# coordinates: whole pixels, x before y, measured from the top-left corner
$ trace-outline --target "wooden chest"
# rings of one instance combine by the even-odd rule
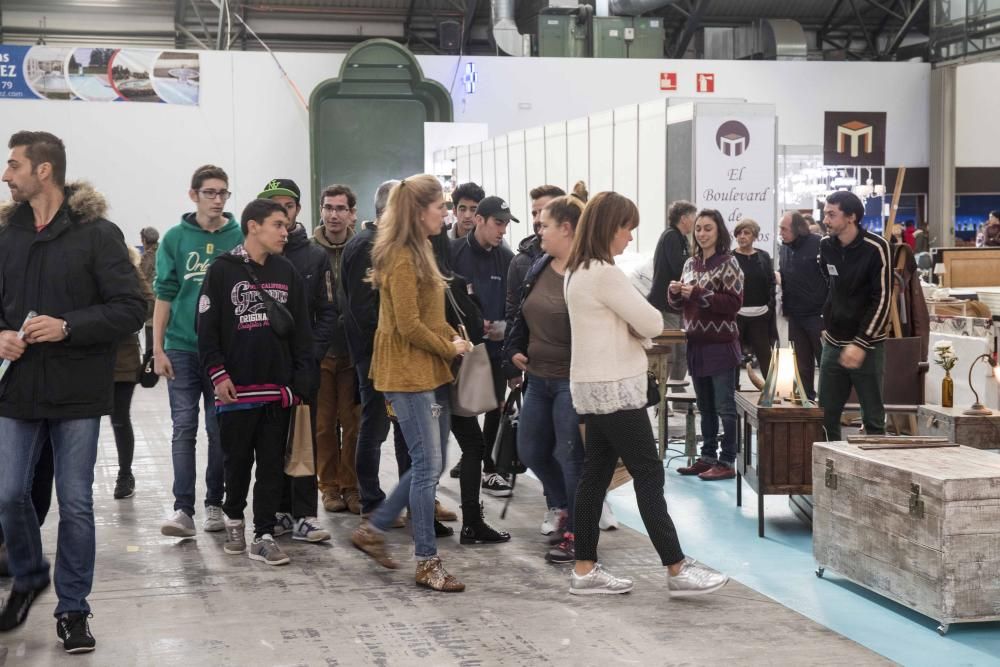
[[[963,445],[980,449],[1000,449],[1000,412],[987,416],[963,414],[965,407],[954,407],[948,408],[937,405],[923,405],[918,408],[917,425],[919,435],[942,436],[946,437],[951,441]]]
[[[816,442],[813,449],[813,541],[818,577],[828,568],[857,583],[940,622],[939,632],[944,635],[950,623],[1000,620],[1000,455],[964,446],[917,449],[863,450],[857,445],[840,442]]]

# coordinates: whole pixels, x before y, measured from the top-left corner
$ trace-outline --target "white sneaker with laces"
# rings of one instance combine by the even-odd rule
[[[182,510],[176,510],[171,516],[167,518],[161,526],[161,534],[168,536],[180,538],[185,538],[194,537],[196,533],[194,522],[192,517]]]
[[[329,531],[321,528],[314,517],[306,517],[301,519],[296,523],[292,537],[293,540],[304,541],[314,543],[331,540],[331,535]]]
[[[550,508],[545,512],[540,531],[542,535],[551,535],[557,530],[561,513],[561,510],[557,508]]]
[[[602,512],[599,523],[599,528],[602,530],[613,530],[619,528],[619,523],[613,512],[609,503],[605,500],[603,504]]]
[[[220,532],[225,530],[225,524],[223,511],[221,506],[216,506],[210,505],[206,507],[206,517],[203,524],[203,530],[206,532]]]

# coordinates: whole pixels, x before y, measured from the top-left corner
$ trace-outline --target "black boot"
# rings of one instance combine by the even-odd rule
[[[454,530],[449,526],[447,526],[435,519],[434,523],[435,535],[438,538],[448,537],[454,534]]]
[[[460,544],[490,544],[506,542],[510,540],[510,534],[504,531],[498,531],[494,529],[485,522],[483,503],[479,503],[478,513],[470,516],[463,511],[463,525],[460,537]]]

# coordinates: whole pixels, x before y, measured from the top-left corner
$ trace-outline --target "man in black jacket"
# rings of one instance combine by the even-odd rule
[[[227,535],[224,552],[237,555],[247,550],[243,516],[254,462],[257,468],[253,492],[254,538],[248,557],[272,565],[283,565],[290,561],[273,539],[277,513],[282,494],[284,455],[292,407],[315,392],[314,342],[309,321],[308,299],[302,277],[282,254],[288,238],[286,209],[274,201],[256,199],[246,206],[240,219],[245,242],[219,258],[208,268],[199,298],[197,328],[200,361],[214,387],[224,462],[226,493],[223,509]]]
[[[47,132],[17,132],[8,143],[11,150],[3,176],[14,201],[0,208],[0,354],[5,372],[0,387],[0,522],[7,540],[9,567],[14,579],[11,592],[0,612],[0,631],[8,631],[23,623],[35,598],[50,584],[49,565],[43,554],[38,520],[30,502],[31,481],[43,444],[50,438],[53,450],[60,517],[55,571],[57,634],[68,652],[92,652],[96,643],[88,628],[89,596],[93,580],[96,548],[92,493],[100,417],[111,413],[114,359],[118,341],[142,328],[147,309],[121,231],[104,217],[105,199],[84,183],[65,184],[66,158],[63,141]]]
[[[667,290],[670,283],[679,280],[684,264],[690,255],[690,250],[687,238],[693,230],[697,209],[691,202],[680,200],[672,203],[668,210],[668,227],[661,235],[654,253],[654,266],[651,290],[647,298],[652,305],[662,312],[664,328],[681,329],[681,312],[670,307],[667,301]],[[669,380],[681,381],[686,377],[688,369],[686,354],[686,343],[672,345]]]
[[[284,208],[288,216],[288,240],[283,253],[303,278],[307,295],[311,326],[315,345],[314,352],[315,362],[312,367],[314,374],[313,387],[319,387],[320,364],[330,346],[334,330],[338,325],[339,316],[333,290],[334,283],[326,252],[311,242],[305,227],[296,220],[301,210],[299,186],[291,179],[272,179],[257,198],[274,200]],[[315,476],[293,477],[286,475],[279,511],[276,520],[274,537],[290,532],[294,541],[321,542],[331,539],[330,533],[320,527],[316,521],[316,511],[318,499],[317,481]],[[311,411],[314,443],[316,430],[316,394],[307,398]]]
[[[824,423],[828,440],[841,440],[840,418],[852,387],[858,395],[865,432],[869,435],[883,434],[885,430],[885,413],[882,397],[882,383],[884,368],[884,342],[891,298],[891,251],[886,240],[861,228],[865,208],[857,196],[847,191],[836,191],[828,197],[824,209],[824,219],[830,234],[820,241],[820,266],[830,285],[829,295],[824,308],[823,348],[820,365],[819,399],[824,411]]]
[[[783,244],[779,250],[779,272],[781,277],[782,311],[788,322],[788,337],[795,349],[798,372],[809,399],[814,401],[816,397],[814,377],[816,367],[820,361],[822,349],[821,336],[823,325],[822,311],[828,295],[828,284],[818,261],[821,236],[811,233],[807,220],[799,213],[790,210],[779,221],[779,235]]]
[[[567,194],[563,189],[553,185],[543,185],[535,188],[530,191],[532,221],[534,233],[526,237],[519,243],[518,252],[511,261],[507,277],[507,288],[505,312],[508,330],[513,324],[520,302],[521,290],[528,272],[532,265],[543,253],[541,247],[541,240],[538,235],[541,211],[553,199]]]

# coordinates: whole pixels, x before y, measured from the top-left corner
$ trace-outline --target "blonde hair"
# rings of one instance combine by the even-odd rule
[[[570,194],[586,205],[589,198],[588,190],[584,181],[580,180],[575,183]]]
[[[418,280],[434,282],[444,285],[445,281],[438,267],[429,241],[420,221],[422,211],[443,198],[443,191],[440,183],[433,175],[419,174],[404,179],[394,186],[390,192],[385,209],[379,221],[378,230],[372,251],[372,269],[370,280],[376,289],[382,285],[382,277],[389,267],[390,258],[399,250],[404,249],[410,254]]]
[[[618,231],[623,228],[635,229],[639,223],[639,212],[635,204],[629,199],[615,192],[600,192],[589,200],[579,220],[567,264],[567,270],[574,271],[581,267],[587,269],[592,260],[613,265],[614,261],[611,251],[611,243]]]

